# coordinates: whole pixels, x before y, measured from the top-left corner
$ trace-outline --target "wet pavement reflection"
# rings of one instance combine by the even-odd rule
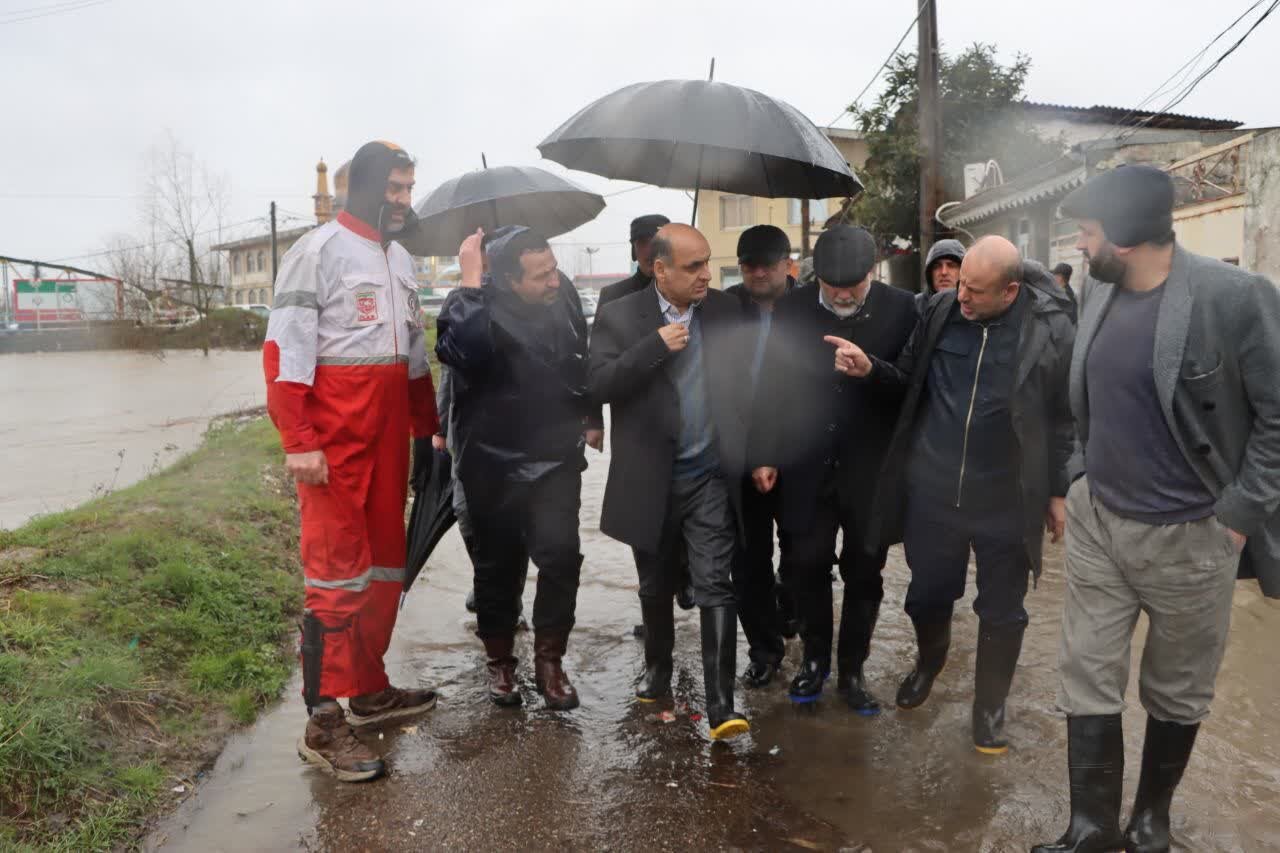
[[[912,712],[889,710],[874,719],[852,715],[831,693],[812,709],[798,712],[785,698],[785,682],[736,695],[752,724],[751,736],[712,746],[704,722],[653,720],[654,707],[636,704],[631,692],[642,665],[642,644],[631,635],[639,616],[630,551],[597,531],[607,461],[591,452],[581,522],[586,562],[566,667],[581,694],[582,708],[565,714],[546,711],[532,687],[531,635],[517,638],[526,705],[520,709],[497,709],[484,697],[482,651],[462,602],[470,585],[470,567],[456,531],[447,535],[401,613],[388,665],[396,683],[436,686],[443,695],[436,711],[368,738],[389,759],[390,777],[367,785],[344,785],[301,765],[293,748],[305,719],[296,681],[282,703],[233,740],[197,792],[148,838],[149,850],[264,851],[268,850],[791,849],[902,851],[1016,851],[1058,836],[1067,820],[1065,725],[1053,710],[1062,576],[1062,548],[1049,547],[1043,579],[1027,600],[1032,619],[1010,699],[1010,753],[997,758],[976,754],[968,737],[976,624],[971,595],[958,607],[951,658],[928,704]],[[1280,691],[1273,654],[1280,631],[1280,603],[1263,600],[1252,582],[1238,585],[1231,640],[1211,719],[1206,723],[1174,806],[1175,849],[1202,851],[1280,850]],[[900,549],[893,549],[886,573],[886,597],[867,670],[872,689],[888,704],[914,658],[914,634],[901,606],[908,576]],[[677,616],[676,705],[700,706],[697,612]],[[1129,693],[1125,814],[1136,786],[1145,719],[1134,682]],[[798,641],[791,641],[784,675],[788,680],[799,663]],[[1134,652],[1134,678],[1143,635],[1141,627]],[[746,664],[746,646],[740,637],[739,670]]]

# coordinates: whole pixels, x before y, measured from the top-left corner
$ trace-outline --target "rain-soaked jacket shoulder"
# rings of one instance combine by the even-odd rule
[[[562,282],[560,298],[551,306],[526,306],[507,288],[495,282],[480,288],[460,288],[447,297],[437,321],[437,357],[451,369],[454,408],[451,441],[455,451],[455,464],[461,477],[496,476],[532,479],[559,463],[583,464],[583,430],[592,419],[593,407],[587,392],[587,327],[576,290]]]

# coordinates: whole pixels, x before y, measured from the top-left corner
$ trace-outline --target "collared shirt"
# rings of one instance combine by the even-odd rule
[[[750,374],[753,388],[757,384],[764,360],[768,338],[771,330],[773,316],[771,311],[759,310],[758,336]]]
[[[665,320],[669,323],[678,323],[688,328],[692,319],[693,311],[700,303],[691,303],[682,313],[664,297],[655,286],[660,309]]]

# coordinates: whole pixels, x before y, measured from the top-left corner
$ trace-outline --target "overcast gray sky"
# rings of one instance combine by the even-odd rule
[[[135,232],[144,153],[170,132],[231,184],[230,223],[264,214],[271,198],[288,210],[310,213],[315,162],[322,156],[335,168],[369,138],[395,139],[418,158],[416,199],[447,178],[476,167],[482,150],[492,164],[539,164],[536,143],[579,107],[628,83],[653,79],[702,77],[714,55],[717,79],[750,87],[792,103],[818,124],[826,124],[864,86],[915,14],[919,0],[774,2],[693,0],[651,4],[569,0],[408,3],[302,0],[104,0],[76,9],[63,0],[0,0],[0,55],[4,56],[5,131],[0,136],[0,254],[53,260],[100,252],[113,234]],[[1007,0],[939,0],[939,27],[944,49],[955,51],[977,40],[997,44],[1004,59],[1020,51],[1034,58],[1027,94],[1035,101],[1132,107],[1250,5],[1250,0],[1210,4],[1188,0],[1086,0],[1054,4]],[[1251,125],[1280,125],[1278,12],[1183,103],[1177,112],[1242,120]],[[562,241],[604,247],[593,263],[596,271],[625,271],[627,222],[648,211],[687,218],[689,203],[680,193],[647,188],[610,198],[606,212]],[[603,194],[632,186],[574,172],[573,178]],[[570,271],[582,261],[580,250],[568,245],[557,252]],[[1214,46],[1214,57],[1235,39]]]

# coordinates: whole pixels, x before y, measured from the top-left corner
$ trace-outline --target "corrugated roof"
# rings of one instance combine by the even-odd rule
[[[1130,127],[1141,123],[1144,127],[1170,129],[1225,130],[1239,128],[1244,122],[1232,120],[1201,117],[1172,113],[1157,114],[1152,111],[1132,110],[1124,108],[1101,105],[1084,107],[1029,101],[1019,103],[1022,108],[1030,111],[1060,113],[1065,120],[1085,122],[1106,122]]]
[[[1077,156],[1067,154],[1055,160],[1031,170],[1004,184],[982,192],[947,210],[943,217],[948,225],[962,226],[981,220],[998,213],[1036,202],[1045,198],[1056,196],[1081,184],[1086,179],[1086,170],[1083,160]]]

